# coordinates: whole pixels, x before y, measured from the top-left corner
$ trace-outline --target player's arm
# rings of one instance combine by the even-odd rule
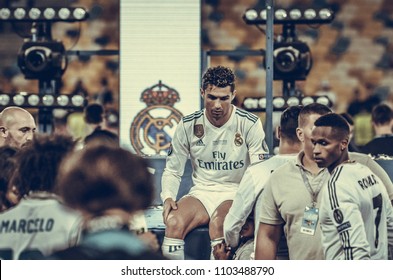
[[[391,201],[391,204],[393,204],[393,184],[389,176],[383,168],[374,160],[370,157],[366,165],[373,173],[379,177],[386,188],[388,194]]]
[[[162,175],[161,182],[162,190],[160,195],[165,207],[169,207],[174,208],[173,206],[178,192],[181,180],[188,157],[189,153],[189,145],[187,137],[185,131],[183,122],[181,121],[178,125],[172,139],[171,147],[168,153],[166,161],[166,166]]]
[[[272,260],[276,259],[277,249],[282,232],[282,225],[275,225],[267,224],[260,222],[258,232],[256,239],[255,255],[255,259],[260,260]]]
[[[329,214],[330,218],[336,227],[343,250],[343,258],[347,260],[353,260],[370,259],[370,249],[366,235],[365,226],[362,218],[358,200],[356,197],[357,193],[353,194],[353,188],[348,187],[354,183],[344,179],[334,180],[335,178],[334,173],[328,184],[328,193],[331,212],[330,210]],[[329,255],[328,248],[326,253],[327,257]],[[340,176],[347,176],[348,176],[348,173]]]
[[[237,191],[231,207],[228,213],[225,218],[223,226],[224,232],[224,237],[226,242],[230,247],[234,248],[238,246],[239,238],[239,234],[243,225],[248,217],[252,211],[255,199],[254,182],[252,176],[248,168],[243,176]]]
[[[169,213],[173,210],[177,210],[177,202],[171,198],[167,198],[164,202],[163,207],[163,221],[165,225],[167,220]]]
[[[255,237],[255,259],[269,259],[271,260],[276,259],[277,249],[282,233],[282,224],[284,223],[275,201],[276,201],[273,191],[275,185],[275,180],[276,176],[274,172],[267,181],[264,187],[263,192],[259,195],[257,204],[255,210],[256,217],[259,221],[257,234]]]
[[[387,227],[388,244],[392,247],[393,247],[393,207],[390,203],[390,206],[387,202],[386,207]],[[388,198],[385,199],[388,200]],[[390,201],[385,201],[388,202]]]
[[[258,119],[251,127],[248,133],[247,138],[247,142],[250,159],[251,163],[253,163],[263,160],[262,155],[267,154],[269,153],[268,148],[265,141],[265,133],[260,119]]]

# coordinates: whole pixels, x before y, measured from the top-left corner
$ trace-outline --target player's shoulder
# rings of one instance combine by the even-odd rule
[[[341,182],[345,184],[349,184],[350,182],[354,182],[366,176],[366,177],[371,174],[372,174],[372,171],[366,166],[360,163],[355,161],[351,161],[351,162],[339,165],[333,171],[329,179],[329,184],[334,184],[337,182]]]
[[[198,119],[203,117],[204,113],[204,110],[202,109],[197,111],[196,111],[193,113],[187,115],[182,118],[183,123],[187,123],[192,122]]]
[[[251,164],[250,167],[250,168],[255,169],[274,168],[275,169],[289,161],[293,161],[297,158],[294,156],[289,156],[273,155],[262,161],[259,161]]]
[[[12,217],[21,215],[22,212],[22,214],[30,210],[25,210],[25,207],[22,207],[21,205],[22,199],[21,202],[5,210],[0,213],[0,220],[12,218]]]
[[[284,162],[280,162],[282,163],[278,166],[277,167],[272,175],[275,173],[277,173],[278,174],[274,176],[279,176],[286,173],[293,173],[295,170],[297,173],[298,169],[298,168],[296,164],[296,160],[295,158],[292,160],[287,160]]]
[[[25,210],[32,214],[43,218],[54,219],[59,221],[63,224],[72,224],[76,222],[81,219],[81,213],[78,211],[66,205],[61,201],[57,199],[52,199],[41,205],[37,204]]]
[[[275,156],[273,156],[263,161],[259,161],[252,164],[248,167],[244,176],[251,176],[255,178],[259,178],[269,176],[275,170],[286,162],[286,160],[284,161],[281,157]]]
[[[252,124],[256,123],[259,119],[259,117],[254,114],[240,108],[236,107],[235,108],[235,115],[237,118],[246,122],[250,122]]]
[[[348,155],[350,160],[355,161],[364,165],[368,165],[370,161],[373,161],[373,159],[370,155],[362,153],[356,152],[349,152]]]
[[[372,171],[370,169],[366,164],[357,161],[355,160],[351,160],[347,162],[338,166],[333,172],[332,175],[335,174],[338,176],[342,174],[365,174]]]
[[[281,162],[281,164],[277,164],[270,168],[272,169],[271,173],[268,180],[274,184],[278,182],[285,182],[290,178],[294,178],[292,177],[299,173],[297,167],[295,163],[295,160],[291,161]],[[282,183],[278,184],[281,185],[281,184]]]

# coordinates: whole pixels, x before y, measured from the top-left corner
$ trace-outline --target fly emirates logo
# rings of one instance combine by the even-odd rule
[[[201,159],[197,159],[198,164],[199,168],[210,170],[233,170],[240,169],[244,167],[244,160],[236,161],[231,161],[233,160],[228,161],[226,160],[227,156],[228,155],[224,152],[214,151],[212,153],[213,161],[205,161]]]

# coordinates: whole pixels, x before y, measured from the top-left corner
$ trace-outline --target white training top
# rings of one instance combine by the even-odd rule
[[[76,212],[65,207],[53,194],[43,193],[35,193],[34,197],[28,196],[24,198],[14,207],[0,214],[0,259],[31,259],[40,258],[52,254],[54,251],[67,248],[76,244],[79,239],[80,234],[81,216]]]
[[[352,162],[339,165],[332,173],[328,183],[328,187],[321,192],[321,199],[320,220],[324,253],[326,259],[388,259],[388,242],[393,245],[393,209],[385,187],[377,176],[367,167],[359,163]]]
[[[184,117],[179,123],[177,127],[172,140],[171,149],[168,153],[166,164],[162,177],[162,187],[161,198],[163,202],[168,198],[176,199],[180,184],[181,177],[183,173],[186,162],[190,156],[193,172],[192,178],[194,186],[202,190],[213,191],[225,191],[237,188],[246,169],[249,164],[263,160],[268,151],[267,147],[264,141],[265,135],[260,119],[255,115],[240,109],[232,105],[233,107],[232,113],[228,121],[222,127],[216,127],[210,123],[205,114],[205,109],[198,111],[193,114]]]
[[[263,189],[266,182],[273,171],[278,167],[289,161],[295,161],[297,154],[289,155],[277,155],[262,162],[250,165],[247,169],[241,181],[230,209],[224,220],[224,235],[226,243],[233,248],[237,246],[239,241],[239,235],[241,228],[252,211],[257,200]],[[258,230],[259,224],[260,210],[256,207],[254,212],[255,230],[255,237]]]

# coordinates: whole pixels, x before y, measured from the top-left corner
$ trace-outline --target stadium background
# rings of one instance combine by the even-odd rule
[[[350,104],[356,98],[364,100],[373,95],[377,95],[383,100],[392,100],[393,72],[393,2],[388,0],[287,0],[274,2],[278,6],[305,5],[320,5],[331,4],[337,12],[334,21],[330,24],[315,26],[297,25],[296,29],[301,40],[307,43],[311,50],[313,61],[313,66],[306,81],[298,82],[297,87],[306,95],[314,95],[320,88],[323,83],[328,83],[337,96],[336,111],[345,112]],[[91,17],[84,23],[57,23],[53,25],[53,37],[63,41],[67,50],[119,50],[119,16],[120,2],[99,0],[62,1],[48,0],[43,1],[23,0],[1,0],[0,5],[41,6],[81,5],[89,11]],[[242,18],[244,11],[248,8],[258,4],[258,0],[201,0],[201,49],[206,51],[211,50],[252,50],[265,48],[265,35],[254,26],[246,25]],[[114,95],[115,101],[114,106],[118,109],[119,91],[119,56],[77,56],[71,57],[67,70],[63,76],[62,92],[72,92],[80,80],[91,98],[102,90],[102,79],[106,78],[110,89]],[[37,92],[37,81],[25,80],[17,65],[17,53],[23,42],[23,37],[29,36],[29,29],[23,24],[11,24],[7,22],[0,22],[0,91],[5,92]],[[265,70],[260,57],[234,57],[220,56],[211,58],[211,65],[224,64],[235,69],[238,79],[238,105],[247,96],[265,96]],[[281,95],[281,86],[279,81],[274,81],[274,95]],[[281,33],[281,26],[275,26],[275,34]]]

